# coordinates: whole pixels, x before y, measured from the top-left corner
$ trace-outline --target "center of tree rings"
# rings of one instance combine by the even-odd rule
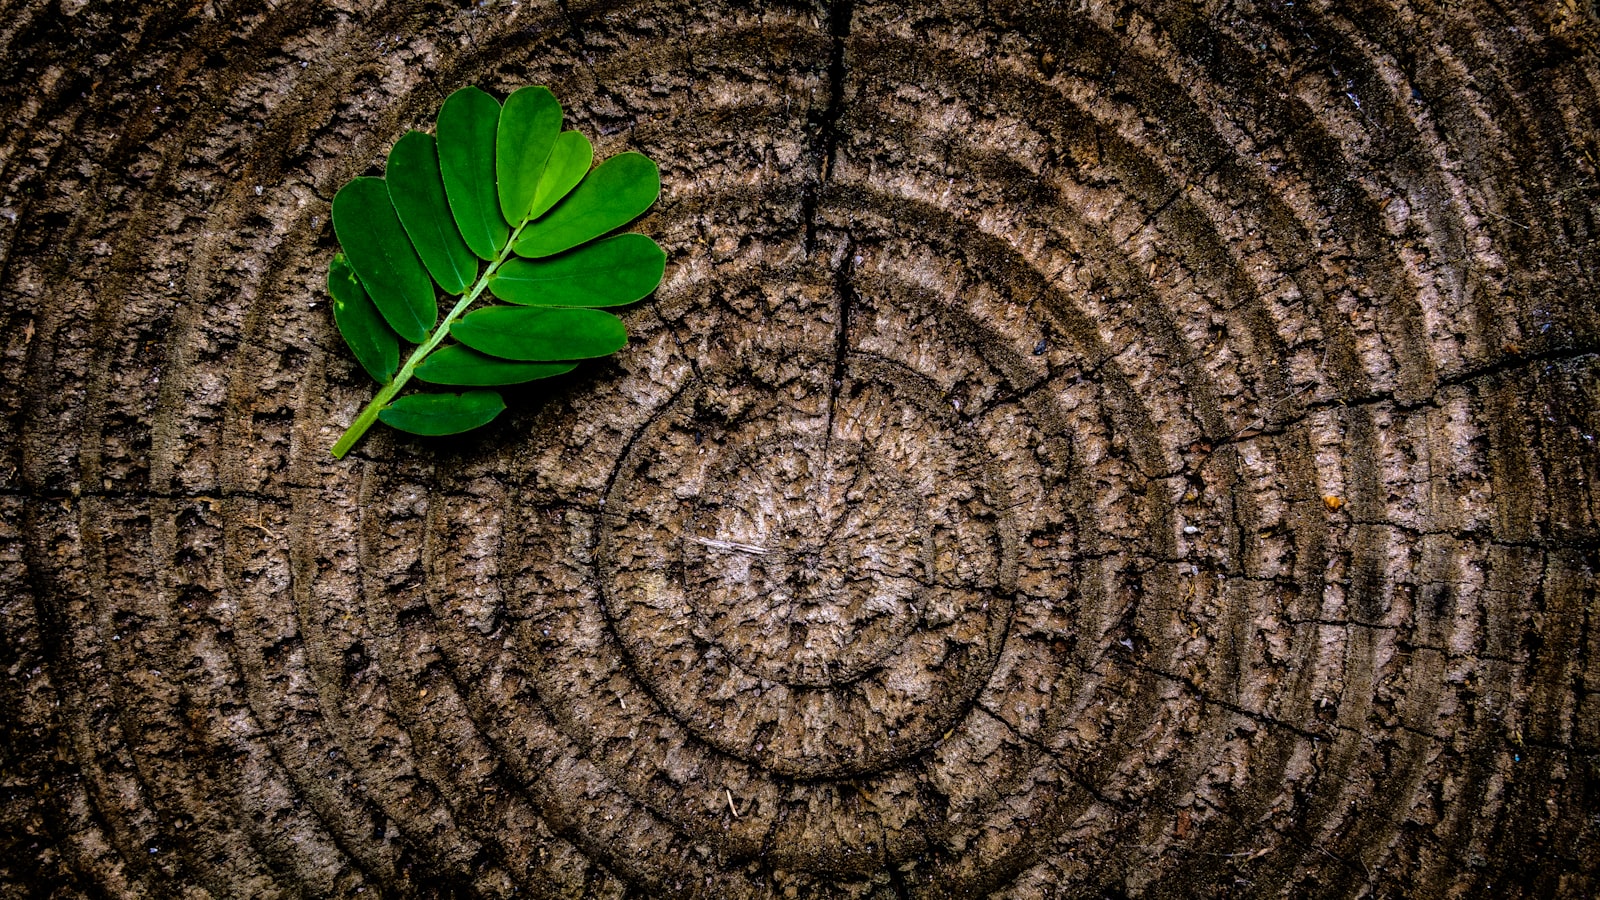
[[[624,458],[607,495],[599,549],[606,613],[639,679],[691,733],[729,755],[792,776],[840,776],[883,770],[934,742],[959,720],[990,674],[1005,636],[1014,559],[998,525],[1007,507],[989,463],[962,438],[961,423],[933,384],[902,366],[866,357],[849,357],[835,384],[833,360],[795,354],[780,371],[715,371],[686,388],[643,429]]]

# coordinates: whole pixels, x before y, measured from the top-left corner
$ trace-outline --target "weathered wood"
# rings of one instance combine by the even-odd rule
[[[0,725],[0,895],[19,896],[1005,897],[1590,897],[1600,890],[1599,440],[1600,31],[1592,2],[1126,3],[983,2],[350,4],[9,0],[0,14]],[[547,83],[603,157],[638,148],[663,165],[663,202],[640,223],[670,254],[663,288],[625,313],[633,343],[617,357],[507,393],[511,409],[483,434],[424,441],[377,429],[343,462],[327,450],[373,388],[339,341],[324,293],[331,195],[465,83],[505,92]]]

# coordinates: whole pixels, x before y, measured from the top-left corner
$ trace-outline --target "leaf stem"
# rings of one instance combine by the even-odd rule
[[[489,278],[512,256],[512,248],[522,229],[527,225],[525,221],[512,230],[506,244],[469,291],[455,305],[423,343],[412,352],[404,364],[362,410],[332,448],[332,456],[341,459],[377,420],[378,415],[410,379],[415,369],[444,339],[454,321],[476,301],[487,287]]]

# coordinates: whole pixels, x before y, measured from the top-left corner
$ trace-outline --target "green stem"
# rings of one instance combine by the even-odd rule
[[[526,222],[513,229],[505,246],[466,295],[455,305],[423,343],[416,348],[387,384],[383,386],[334,445],[331,452],[335,458],[342,458],[376,421],[380,411],[385,408],[399,391],[411,378],[415,369],[437,346],[446,337],[453,322],[475,302],[487,287],[489,279],[512,254],[512,248]]]

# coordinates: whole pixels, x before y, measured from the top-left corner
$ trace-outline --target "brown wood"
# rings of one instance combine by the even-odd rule
[[[1591,897],[1600,891],[1600,302],[1600,26],[1593,2],[1220,2],[444,3],[0,1],[0,897],[536,897],[614,898]],[[603,156],[638,148],[663,164],[664,199],[639,225],[670,251],[665,285],[626,314],[631,346],[556,383],[508,391],[510,412],[480,435],[421,441],[378,428],[343,462],[327,450],[373,389],[337,337],[321,282],[332,251],[328,199],[464,83],[506,90],[548,83]]]

